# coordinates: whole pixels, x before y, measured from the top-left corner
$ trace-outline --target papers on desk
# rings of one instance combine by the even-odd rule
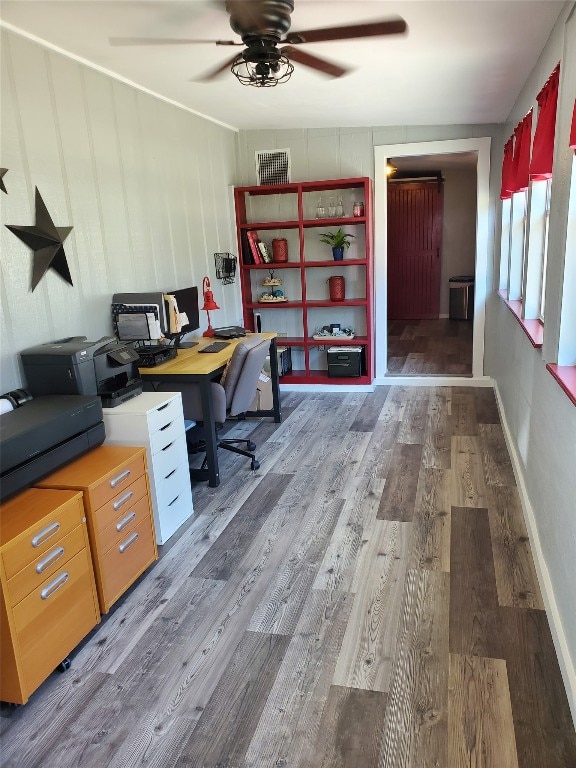
[[[139,312],[137,313],[119,313],[116,317],[119,339],[144,340],[160,340],[163,336],[159,322],[154,312]]]

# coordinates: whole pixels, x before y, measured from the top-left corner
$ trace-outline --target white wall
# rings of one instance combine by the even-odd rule
[[[476,168],[444,168],[442,172],[444,179],[444,207],[442,241],[441,285],[440,314],[447,316],[449,312],[449,278],[458,275],[475,275],[476,239],[476,206],[477,202],[476,185]]]
[[[0,393],[23,385],[19,364],[18,350],[43,342],[72,335],[86,335],[91,341],[112,332],[109,307],[113,292],[164,289],[201,285],[204,274],[211,277],[215,297],[222,310],[211,314],[214,326],[239,322],[241,315],[238,285],[224,286],[214,278],[214,251],[236,251],[230,189],[235,180],[235,133],[137,90],[11,33],[2,32],[1,97],[1,166],[10,169],[3,179],[9,194],[0,193],[2,224],[31,225],[35,222],[34,189],[37,185],[56,226],[73,226],[64,248],[74,284],[73,288],[51,269],[31,293],[32,251],[2,225],[0,238],[1,354]],[[202,331],[206,326],[205,313],[201,313]]]
[[[533,548],[537,554],[540,577],[574,718],[576,715],[576,552],[576,409],[545,368],[545,363],[556,361],[568,199],[569,171],[573,156],[568,147],[568,137],[576,89],[576,14],[566,23],[568,12],[564,10],[536,66],[511,112],[503,137],[504,141],[511,134],[516,124],[536,102],[536,96],[557,63],[561,59],[561,72],[551,204],[544,348],[540,351],[533,348],[509,310],[494,293],[488,301],[486,326],[486,371],[495,379],[501,399],[513,449],[517,453]],[[500,144],[497,163],[501,169],[503,148]],[[495,257],[495,275],[499,256],[497,247]],[[496,208],[499,220],[500,208],[499,203]]]

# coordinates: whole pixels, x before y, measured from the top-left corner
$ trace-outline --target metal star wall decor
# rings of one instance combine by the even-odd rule
[[[4,168],[0,168],[0,190],[7,194],[7,192],[3,179],[4,175],[7,173],[8,169]]]
[[[36,224],[32,226],[8,225],[5,226],[34,251],[34,258],[31,290],[34,290],[48,269],[53,268],[65,280],[73,286],[72,279],[66,259],[63,243],[73,227],[56,227],[53,222],[37,188],[35,193]]]

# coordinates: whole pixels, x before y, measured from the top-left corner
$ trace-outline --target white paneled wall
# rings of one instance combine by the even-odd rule
[[[3,179],[9,194],[1,194],[1,224],[31,225],[35,222],[34,190],[37,185],[56,226],[73,226],[64,246],[74,285],[70,285],[51,269],[31,293],[32,251],[2,225],[1,230],[1,280],[0,393],[24,385],[19,366],[19,349],[75,334],[97,339],[112,332],[109,304],[113,293],[201,286],[203,275],[209,275],[220,311],[212,313],[213,325],[235,324],[242,319],[238,285],[222,286],[215,278],[213,253],[223,251],[237,252],[230,189],[235,180],[235,133],[133,88],[11,33],[2,32],[1,92],[2,96],[0,166],[10,169]],[[205,313],[201,313],[202,330],[206,323]]]

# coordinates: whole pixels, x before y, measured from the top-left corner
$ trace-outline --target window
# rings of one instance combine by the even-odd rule
[[[508,289],[508,298],[511,300],[520,300],[522,297],[522,277],[524,258],[526,231],[527,201],[527,195],[525,191],[513,193],[512,201],[510,244]]]
[[[550,199],[551,179],[531,182],[530,191],[528,231],[525,265],[523,277],[523,316],[529,320],[538,319],[543,320],[545,283],[548,241],[548,229],[550,209]]]
[[[504,291],[508,290],[509,265],[510,247],[510,234],[511,212],[511,198],[502,200],[501,246],[500,249],[500,265],[499,288]]]
[[[539,317],[544,322],[545,294],[547,262],[549,225],[550,213],[551,179],[548,179],[545,183],[546,188],[545,197],[544,222],[544,227],[543,240],[541,252],[541,262],[539,295]]]

